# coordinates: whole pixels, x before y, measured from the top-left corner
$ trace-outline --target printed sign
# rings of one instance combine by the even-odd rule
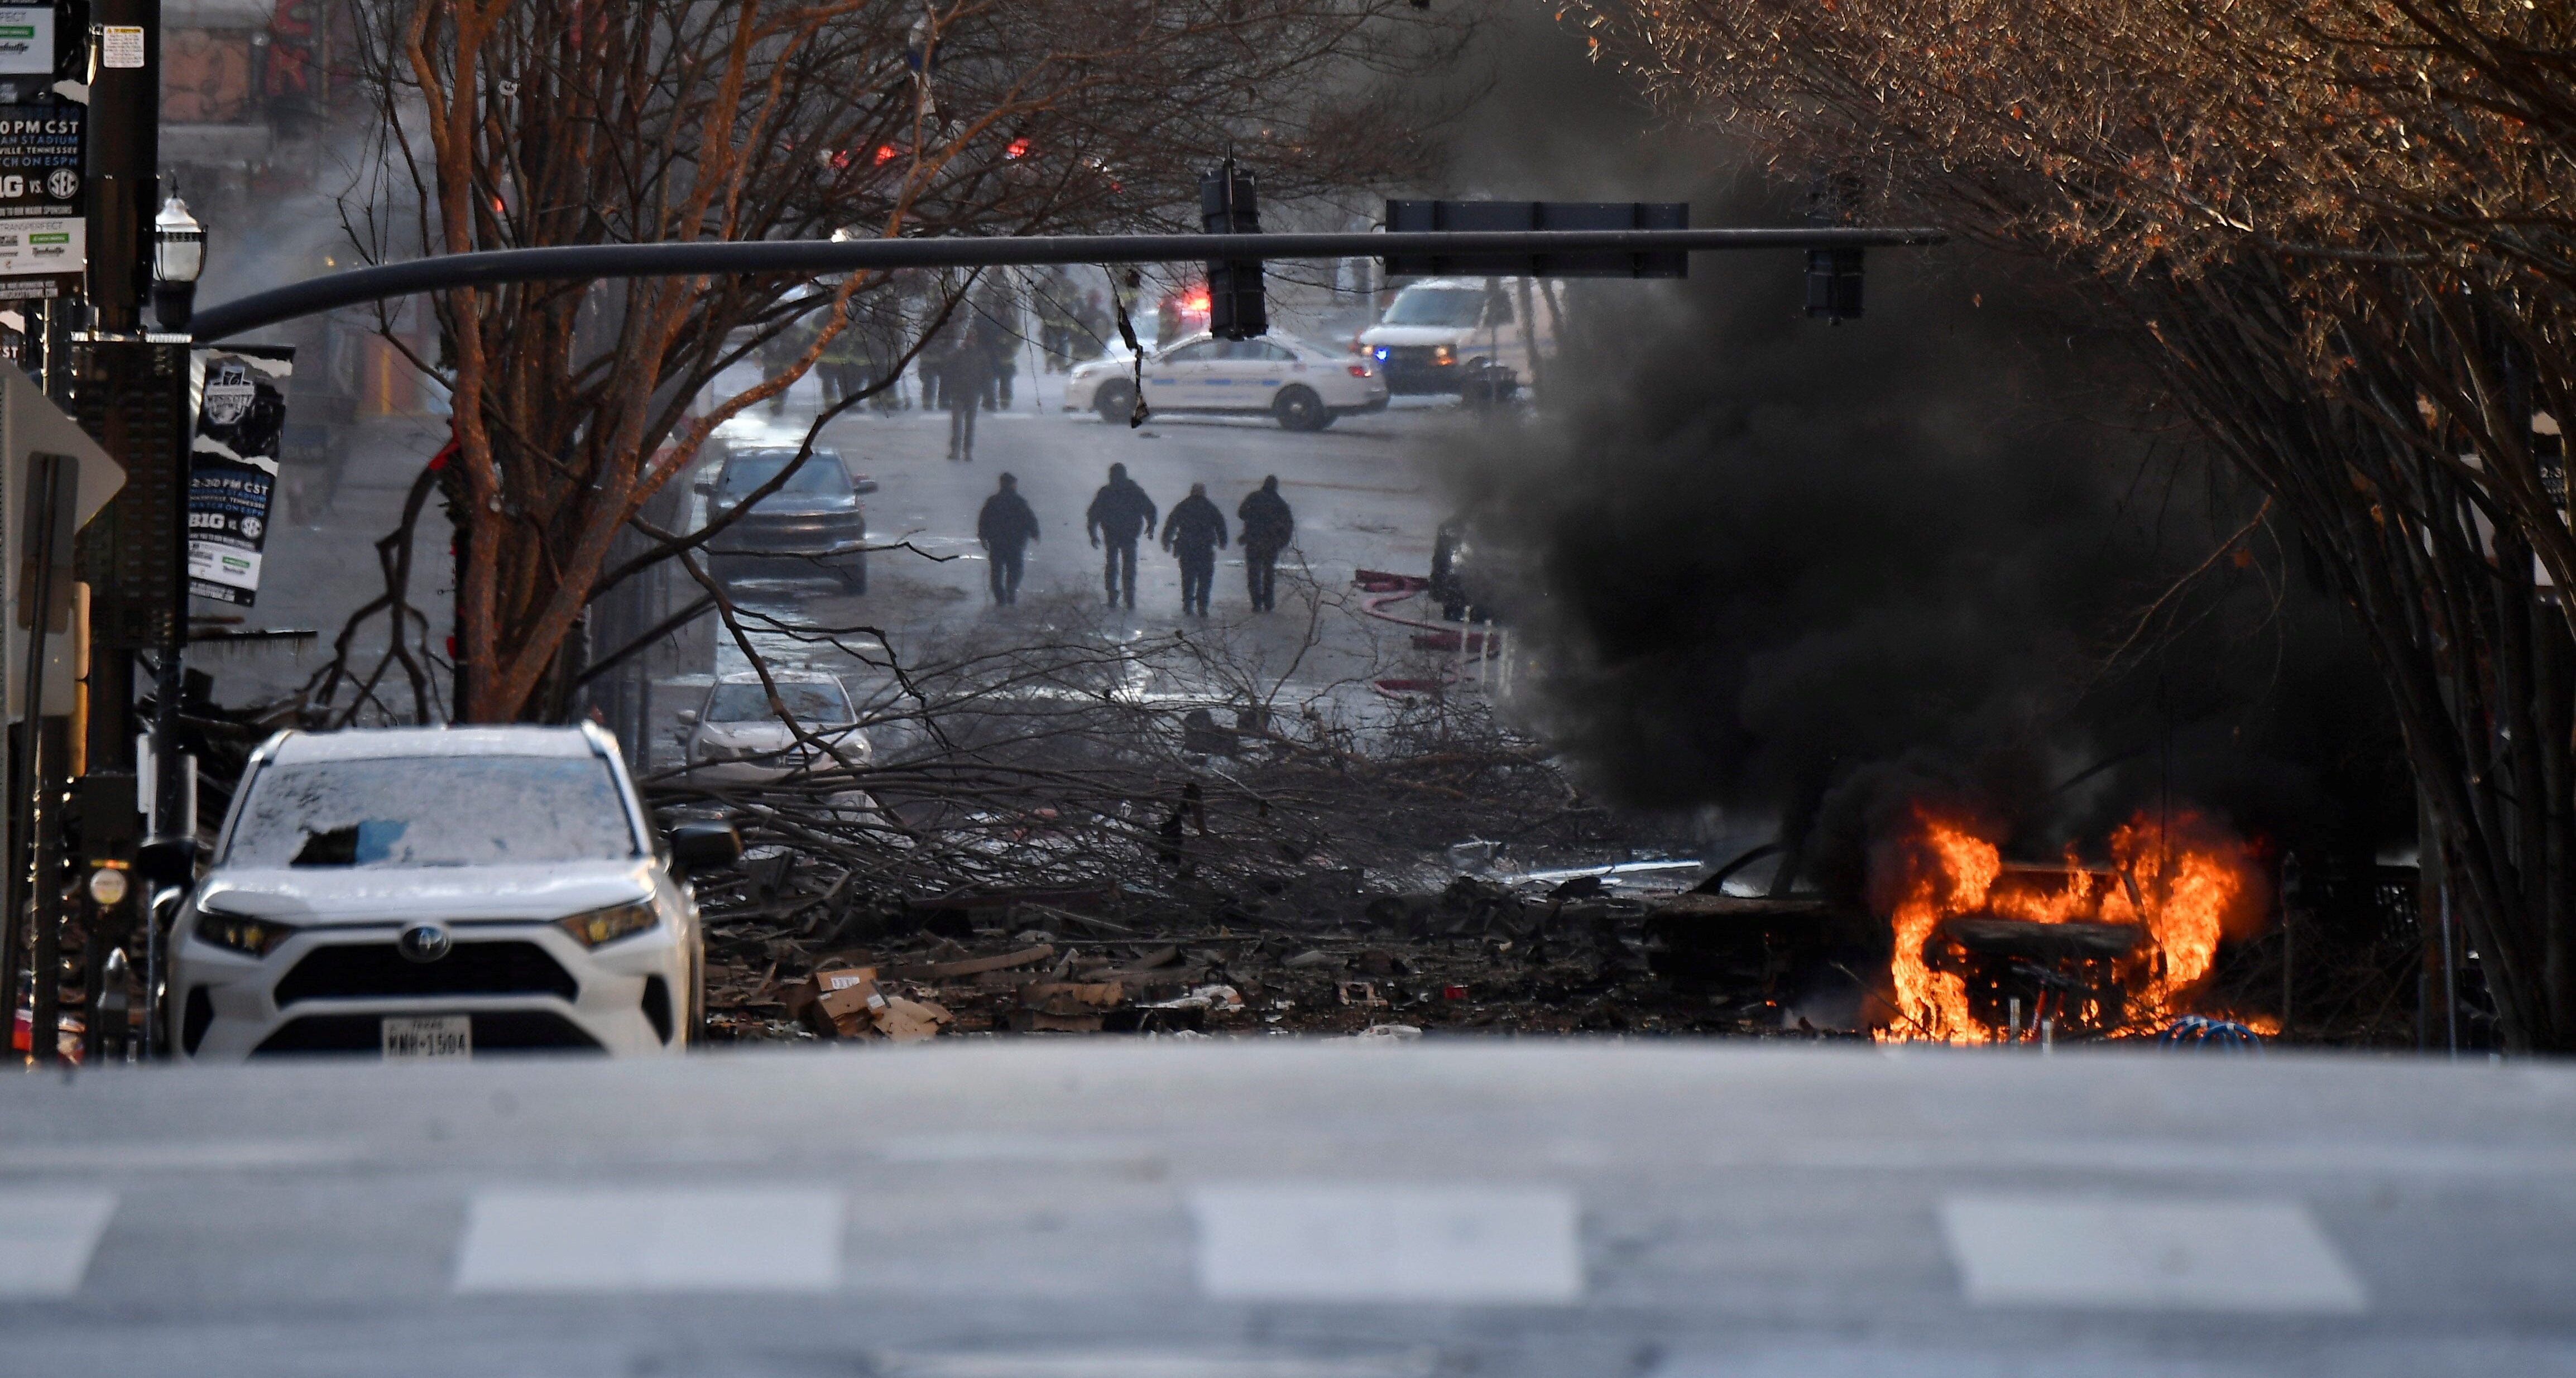
[[[56,65],[55,12],[52,7],[0,6],[0,75],[51,75]]]
[[[281,347],[243,346],[192,350],[191,385],[196,420],[191,449],[188,519],[188,573],[192,595],[248,606],[255,602],[279,461],[294,350]]]
[[[145,66],[145,30],[140,26],[105,25],[100,28],[101,66],[111,69],[139,69]]]
[[[0,297],[49,297],[77,289],[86,264],[85,181],[83,174],[83,138],[86,109],[76,103],[47,102],[0,106]]]

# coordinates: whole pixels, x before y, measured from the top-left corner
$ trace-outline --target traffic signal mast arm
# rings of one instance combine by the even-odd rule
[[[243,335],[284,321],[357,304],[449,289],[537,281],[567,281],[637,277],[852,272],[857,270],[1227,260],[1329,259],[1397,255],[1668,253],[1679,251],[1852,249],[1938,245],[1949,235],[1938,228],[1712,228],[1708,229],[1478,232],[1187,234],[1013,237],[934,237],[836,241],[802,240],[577,246],[488,251],[373,266],[291,284],[197,311],[192,336],[202,344]]]

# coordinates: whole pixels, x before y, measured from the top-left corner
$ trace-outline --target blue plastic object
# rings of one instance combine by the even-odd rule
[[[2199,1051],[2212,1050],[2229,1053],[2261,1052],[2262,1038],[2244,1024],[2227,1020],[2218,1020],[2196,1015],[2186,1015],[2177,1019],[2161,1032],[2157,1040],[2159,1047],[2181,1051]]]

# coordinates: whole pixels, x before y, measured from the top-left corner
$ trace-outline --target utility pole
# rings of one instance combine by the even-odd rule
[[[138,835],[138,663],[146,652],[155,656],[155,831],[187,815],[173,749],[186,623],[186,529],[188,349],[185,335],[147,335],[145,310],[152,291],[161,67],[160,0],[94,0],[89,42],[86,207],[88,327],[70,340],[71,409],[81,425],[127,471],[127,485],[82,534],[80,572],[90,591],[90,648],[84,740],[87,772],[77,797],[83,884],[75,892],[91,912],[91,972],[103,977],[105,951],[127,941],[136,915],[149,912],[149,888],[98,877],[131,867]],[[158,967],[142,960],[148,1011]]]

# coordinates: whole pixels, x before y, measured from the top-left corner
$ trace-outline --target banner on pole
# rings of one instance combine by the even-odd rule
[[[0,299],[48,298],[79,291],[86,264],[84,149],[86,108],[48,94],[31,103],[0,105]],[[0,36],[11,27],[0,21]],[[0,7],[0,18],[12,12]]]
[[[235,346],[194,349],[191,358],[191,400],[195,418],[191,444],[188,517],[188,575],[191,595],[247,606],[255,602],[279,463],[294,350],[288,347]]]

